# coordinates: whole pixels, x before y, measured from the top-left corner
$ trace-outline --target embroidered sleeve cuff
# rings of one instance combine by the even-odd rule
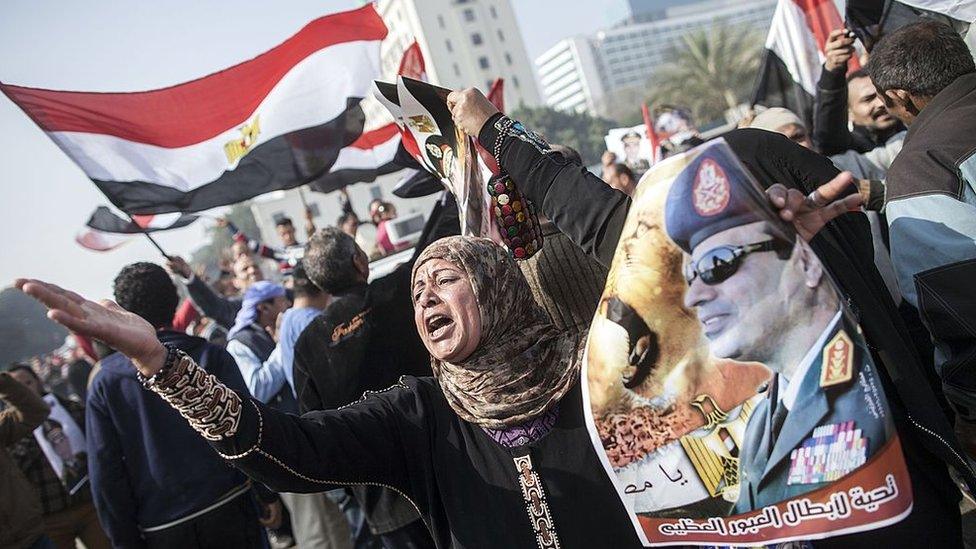
[[[177,351],[175,362],[148,387],[179,412],[199,434],[209,441],[216,441],[235,436],[241,423],[242,409],[242,400],[239,395],[224,385],[214,376],[198,366],[193,359],[181,351]]]
[[[210,442],[221,458],[231,460],[242,459],[257,451],[263,442],[264,418],[260,407],[254,399],[248,399],[243,406],[239,424],[236,434],[232,437]]]
[[[481,129],[479,133],[478,139],[480,143],[486,150],[491,151],[495,144],[499,131],[495,126],[495,123],[505,115],[501,113],[496,113],[487,120]]]

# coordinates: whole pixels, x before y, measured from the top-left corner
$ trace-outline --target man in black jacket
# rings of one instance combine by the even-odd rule
[[[850,149],[863,154],[883,145],[892,137],[906,128],[888,112],[866,71],[860,70],[846,74],[849,62],[854,53],[854,39],[847,29],[841,28],[831,32],[825,46],[825,63],[818,83],[814,109],[813,140],[818,149],[825,155],[841,154]],[[850,130],[849,123],[854,127]]]
[[[338,229],[329,227],[316,233],[309,241],[303,263],[310,279],[321,289],[333,295],[333,301],[302,333],[295,346],[294,377],[301,412],[334,409],[358,400],[367,391],[378,391],[396,384],[402,375],[431,376],[430,358],[413,326],[413,307],[409,287],[413,258],[389,274],[369,283],[369,260],[352,237]],[[352,489],[364,511],[373,533],[379,535],[387,547],[426,547],[434,545],[415,508],[404,498],[385,488],[360,486]],[[436,206],[421,237],[414,258],[425,245],[439,238],[459,232],[456,209],[451,201]]]
[[[847,547],[879,542],[881,546],[961,546],[961,526],[958,508],[959,492],[948,475],[947,465],[954,466],[973,488],[976,484],[976,474],[964,458],[943,409],[941,393],[933,388],[932,370],[922,367],[905,328],[873,262],[872,246],[866,220],[862,214],[842,215],[806,238],[832,274],[851,309],[858,319],[879,370],[912,480],[914,503],[912,514],[897,524],[864,533],[836,537],[816,542],[817,547]],[[568,236],[605,265],[610,265],[630,204],[630,197],[608,187],[584,168],[566,162],[557,155],[545,154],[549,145],[519,124],[514,124],[495,110],[476,89],[453,92],[448,99],[455,121],[490,150],[499,151],[497,162],[518,182],[522,193],[536,204]],[[828,159],[771,132],[747,129],[730,132],[724,139],[764,187],[780,184],[800,191],[816,204],[816,190],[829,181],[832,186],[844,182]],[[937,521],[941,528],[928,527]]]
[[[935,344],[936,368],[942,378],[943,388],[959,419],[956,425],[971,456],[976,456],[976,330],[972,327],[976,312],[973,284],[976,274],[976,64],[965,42],[951,27],[932,21],[905,26],[885,37],[876,45],[868,70],[892,113],[910,126],[904,147],[888,173],[886,204],[892,261],[904,299],[919,313]]]

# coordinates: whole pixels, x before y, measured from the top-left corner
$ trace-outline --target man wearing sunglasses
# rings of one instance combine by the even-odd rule
[[[718,147],[711,147],[673,182],[665,207],[666,233],[685,252],[686,306],[695,311],[715,357],[762,363],[774,372],[763,397],[750,418],[740,453],[740,490],[734,513],[744,513],[816,490],[857,468],[879,450],[894,432],[876,370],[858,334],[860,330],[844,316],[839,297],[822,264],[809,245],[773,214],[762,195],[732,157]],[[809,447],[827,449],[837,440],[854,440],[842,459],[827,464],[826,470],[815,472],[792,456],[794,448]]]

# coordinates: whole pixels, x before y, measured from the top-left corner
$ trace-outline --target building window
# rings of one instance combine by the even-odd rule
[[[497,14],[496,9],[494,6],[490,6],[489,9],[490,14],[492,18],[497,18]]]
[[[513,76],[512,79],[513,84],[515,88],[519,88],[519,81],[517,77],[518,76]]]
[[[460,66],[456,63],[454,63],[453,66],[454,72],[457,77],[460,77],[461,75],[459,67]]]
[[[445,28],[445,23],[444,19],[442,15],[438,15],[437,17],[438,23],[440,28],[443,29]]]
[[[490,66],[488,58],[484,56],[480,56],[478,61],[481,69],[489,69]]]
[[[448,38],[445,42],[447,52],[453,52],[453,47],[451,42]]]
[[[503,31],[500,29],[497,30],[497,35],[500,41],[505,41]]]
[[[467,22],[471,22],[475,21],[475,14],[472,8],[467,8],[463,10],[463,16],[465,21]]]
[[[512,59],[511,55],[507,52],[505,52],[504,57],[506,61],[507,65],[512,65]]]
[[[471,38],[473,45],[477,46],[482,44],[483,43],[483,39],[480,33],[472,33]]]

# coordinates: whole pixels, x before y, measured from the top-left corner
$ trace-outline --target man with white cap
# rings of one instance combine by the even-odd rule
[[[285,412],[298,413],[297,402],[287,382],[287,378],[283,369],[273,367],[274,363],[268,361],[276,345],[272,334],[280,314],[287,310],[290,304],[283,286],[266,281],[259,281],[251,285],[245,292],[241,308],[236,317],[234,325],[228,333],[227,351],[234,357],[251,394],[257,399]]]
[[[890,140],[887,144],[864,153],[851,150],[828,156],[838,169],[849,171],[858,179],[879,181],[884,179],[887,169],[901,148],[902,138]],[[750,122],[749,127],[780,133],[798,144],[812,150],[816,150],[806,125],[798,115],[787,109],[780,107],[773,107],[761,111]],[[883,201],[883,187],[880,187],[881,193],[877,198]]]

